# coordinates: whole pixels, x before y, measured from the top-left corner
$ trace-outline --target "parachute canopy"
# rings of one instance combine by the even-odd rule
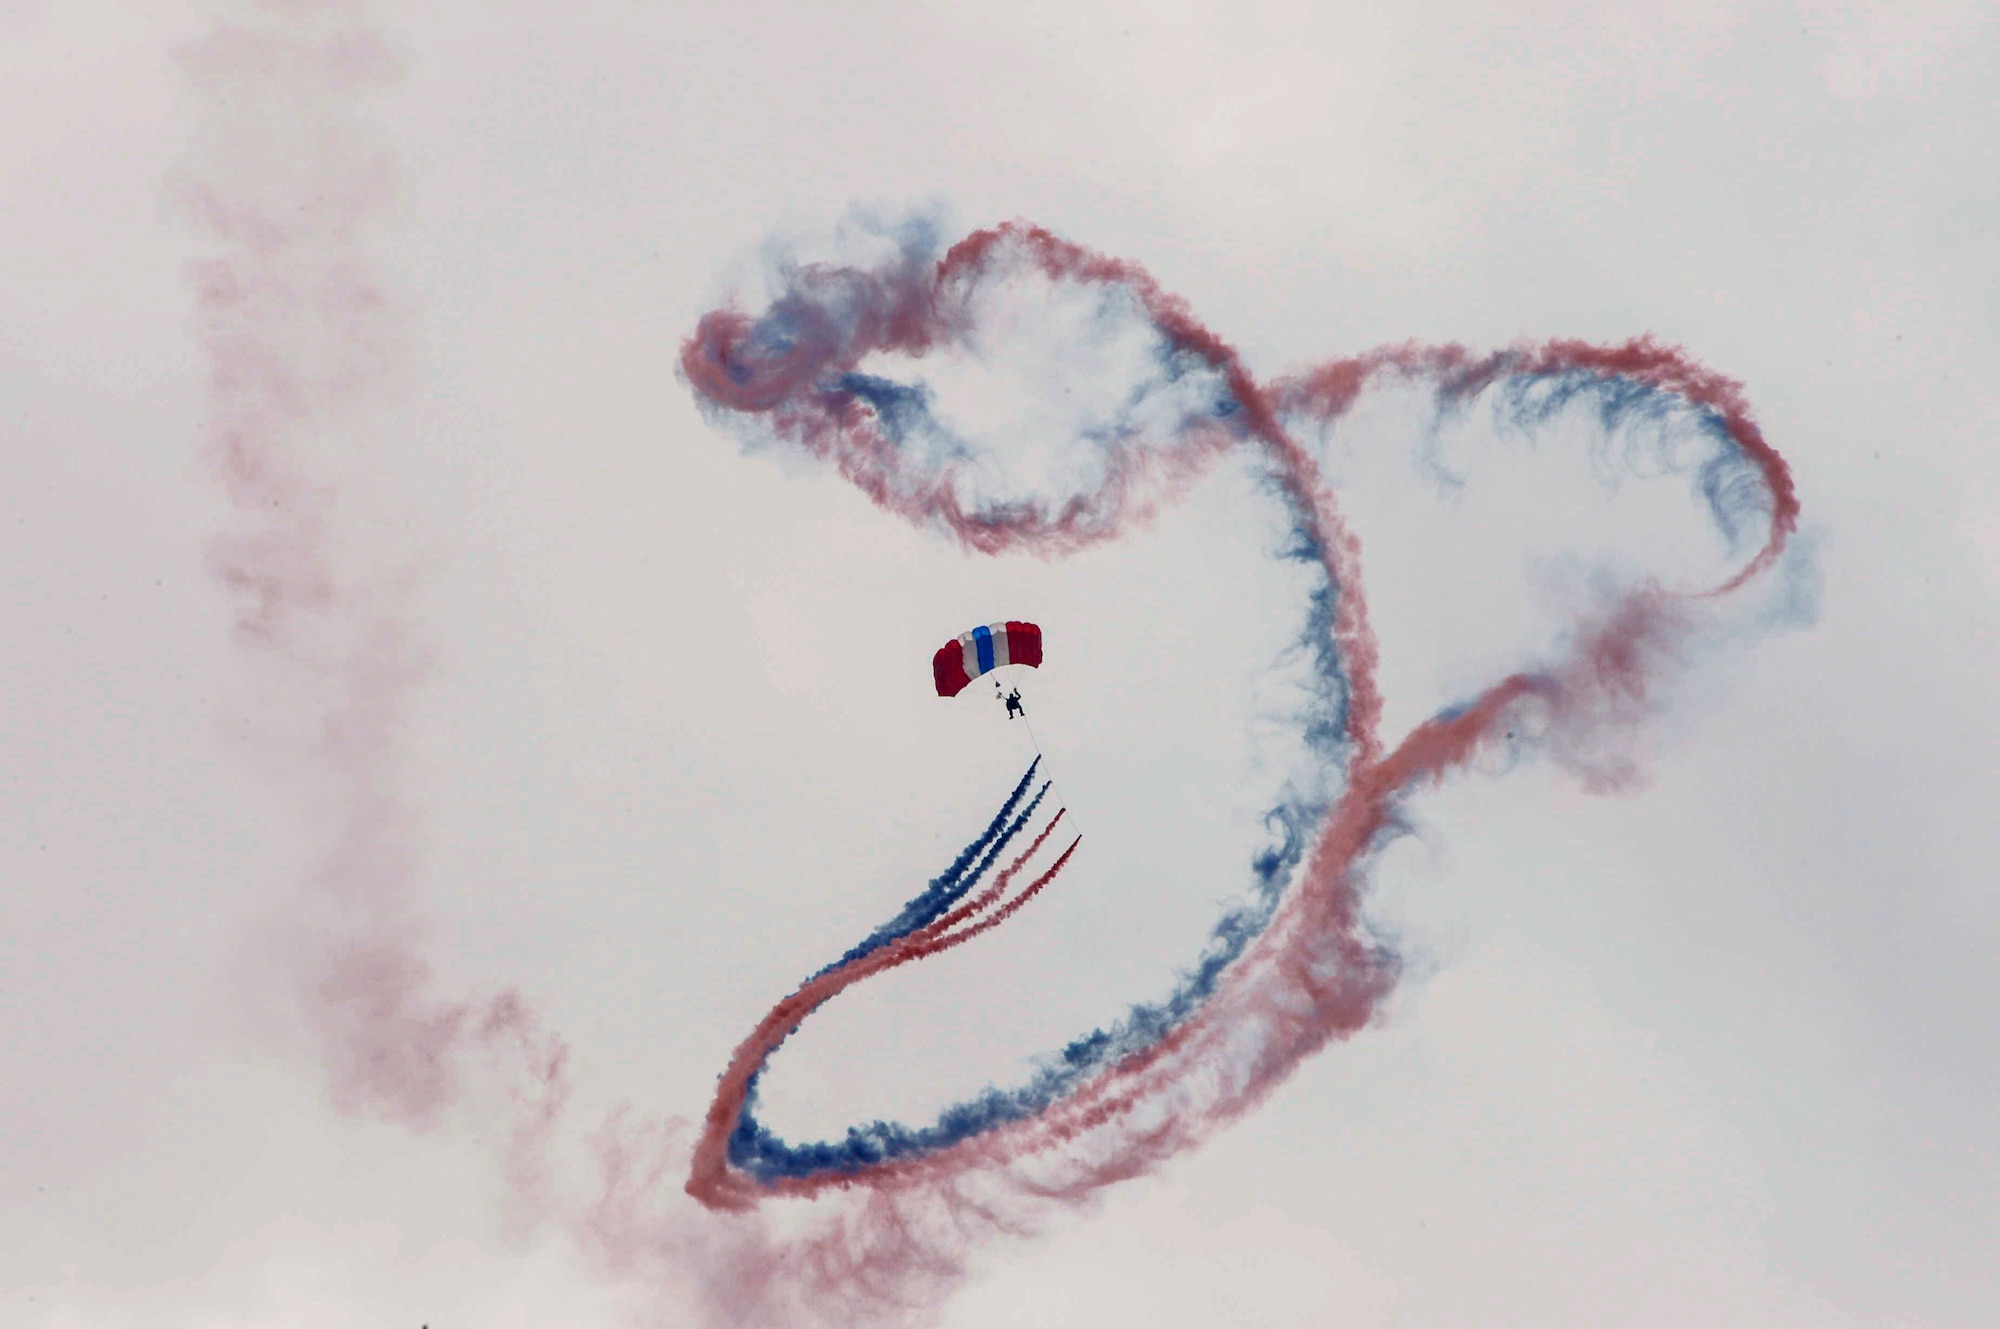
[[[1008,665],[1039,666],[1042,660],[1042,635],[1038,624],[1009,621],[974,628],[940,648],[934,656],[934,676],[938,694],[943,697],[953,697],[974,679],[994,669]]]

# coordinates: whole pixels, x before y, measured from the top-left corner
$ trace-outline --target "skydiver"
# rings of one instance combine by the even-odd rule
[[[1010,721],[1017,716],[1024,716],[1025,712],[1018,689],[1013,689],[1004,699]]]

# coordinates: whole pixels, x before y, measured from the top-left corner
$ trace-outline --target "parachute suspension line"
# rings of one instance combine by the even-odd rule
[[[1067,819],[1075,835],[1081,837],[1081,825],[1075,807],[1071,804],[1058,780],[1050,772],[1050,767],[1045,751],[1040,743],[1027,710],[1024,706],[1018,716],[1025,724],[1034,754],[1052,790],[1056,792],[1059,804],[1064,808]],[[996,696],[1004,695],[1000,682],[995,679]]]
[[[1035,733],[1032,723],[1024,708],[1021,715],[1030,736],[1031,742],[1037,757],[1046,757]]]

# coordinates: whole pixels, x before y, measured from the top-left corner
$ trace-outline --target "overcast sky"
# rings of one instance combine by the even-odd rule
[[[346,564],[392,581],[429,668],[397,730],[396,777],[418,820],[410,924],[440,1001],[513,987],[569,1046],[573,1095],[552,1146],[555,1196],[590,1195],[589,1138],[610,1111],[697,1119],[731,1050],[771,1003],[882,920],[984,822],[1028,755],[1000,715],[930,695],[930,650],[971,623],[1031,617],[1050,638],[1028,700],[1087,846],[1060,890],[973,946],[849,993],[789,1044],[768,1085],[772,1124],[803,1137],[882,1115],[917,1121],[1170,985],[1235,894],[1286,759],[1271,673],[1299,625],[1298,575],[1274,559],[1271,499],[1227,465],[1130,541],[1062,563],[975,559],[880,512],[836,478],[739,447],[698,415],[675,358],[699,314],[755,283],[774,244],[821,248],[854,208],[938,216],[946,236],[1018,216],[1146,266],[1265,375],[1388,342],[1659,335],[1740,381],[1804,501],[1800,549],[1725,638],[1703,645],[1636,742],[1644,783],[1597,797],[1544,761],[1478,768],[1416,798],[1370,905],[1409,963],[1378,1025],[1310,1062],[1260,1111],[1195,1152],[1024,1239],[984,1243],[934,1315],[943,1326],[1985,1325],[2000,1321],[2000,977],[2000,757],[1999,160],[2000,26],[1983,3],[1415,3],[1404,5],[426,3],[373,10],[401,74],[363,107],[397,180],[368,254],[393,303],[387,365],[367,415],[313,440]],[[207,403],[184,186],[215,167],[217,106],[195,104],[173,56],[227,6],[0,0],[0,1078],[0,1322],[31,1327],[711,1325],[667,1262],[619,1271],[500,1166],[508,1080],[470,1068],[463,1097],[422,1129],[344,1108],[297,999],[318,838],[290,687],[241,647],[210,554],[233,519],[201,450]],[[1439,437],[1389,401],[1325,444],[1363,543],[1391,736],[1549,650],[1603,568],[1702,578],[1724,563],[1682,487],[1595,485],[1588,436],[1502,439],[1470,417]],[[663,1221],[702,1229],[674,1174],[658,1188]],[[1435,484],[1439,454],[1464,461],[1463,486]]]

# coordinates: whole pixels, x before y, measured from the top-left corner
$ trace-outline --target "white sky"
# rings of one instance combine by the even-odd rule
[[[929,650],[970,623],[1030,616],[1051,634],[1030,704],[1089,840],[1063,890],[951,959],[857,989],[807,1027],[771,1076],[773,1122],[805,1134],[883,1112],[913,1120],[1168,984],[1238,888],[1271,768],[1257,722],[1297,588],[1266,556],[1268,506],[1227,470],[1132,543],[1063,564],[971,562],[806,468],[747,457],[701,421],[672,368],[681,337],[784,236],[813,243],[853,205],[942,207],[952,233],[1019,215],[1147,266],[1265,375],[1387,341],[1658,334],[1738,378],[1798,477],[1819,620],[1699,659],[1645,739],[1647,787],[1593,798],[1542,765],[1457,779],[1412,804],[1421,832],[1388,855],[1375,908],[1408,946],[1412,973],[1379,1027],[1309,1063],[1257,1116],[1034,1240],[982,1246],[945,1326],[1984,1325],[2000,1321],[2000,1160],[1996,1160],[2000,659],[1999,167],[1990,149],[2000,30],[1983,4],[1545,4],[1275,5],[707,5],[437,0],[377,8],[407,75],[373,106],[402,174],[383,270],[412,319],[394,401],[367,435],[336,439],[355,548],[422,563],[423,631],[438,664],[404,735],[426,853],[422,902],[441,996],[517,984],[574,1050],[565,1160],[611,1106],[696,1117],[730,1049],[772,1001],[875,925],[981,823],[1019,765],[1003,723],[928,696]],[[0,1],[0,1048],[0,1324],[56,1327],[700,1325],[660,1287],[602,1277],[559,1224],[527,1225],[504,1197],[481,1097],[429,1134],[336,1113],[269,946],[309,857],[295,786],[248,761],[236,733],[260,712],[203,558],[223,508],[196,456],[203,374],[184,269],[198,245],[168,201],[194,131],[169,57],[209,11],[96,0]],[[1389,409],[1342,445],[1396,730],[1547,648],[1587,569],[1625,556],[1648,568],[1700,528],[1674,506],[1600,507],[1571,439],[1508,454],[1443,502],[1404,463],[1418,436]]]

